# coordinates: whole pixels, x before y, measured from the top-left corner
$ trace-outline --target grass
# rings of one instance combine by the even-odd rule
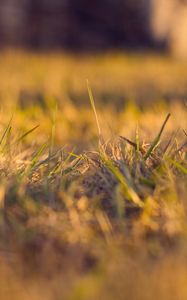
[[[186,202],[186,177],[187,173],[186,148],[186,124],[187,110],[184,98],[186,94],[186,63],[154,55],[110,54],[93,57],[77,57],[64,54],[34,54],[9,51],[1,54],[0,87],[1,106],[0,141],[0,299],[27,299],[31,300],[48,299],[86,300],[97,299],[178,299],[182,300],[187,298],[186,279],[186,247],[187,243]],[[86,87],[86,78],[90,79]],[[143,66],[145,71],[142,76]]]

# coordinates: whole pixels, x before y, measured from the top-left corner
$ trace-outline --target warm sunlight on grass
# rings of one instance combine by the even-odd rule
[[[186,154],[187,138],[186,128],[187,112],[187,63],[181,62],[153,54],[119,54],[110,53],[105,55],[87,56],[54,53],[38,54],[7,51],[0,55],[0,193],[0,299],[9,300],[70,299],[68,300],[117,299],[147,300],[152,299],[186,300],[187,296],[186,247],[187,243],[186,200],[187,158]]]

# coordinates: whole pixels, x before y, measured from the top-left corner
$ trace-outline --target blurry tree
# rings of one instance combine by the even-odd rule
[[[112,47],[135,47],[144,46],[150,44],[150,39],[147,25],[146,27],[148,15],[144,7],[144,3],[148,0],[114,0],[94,0],[94,1],[80,0],[1,0],[0,5],[0,22],[1,44],[5,43],[10,45],[21,44],[32,47],[66,47],[74,49],[98,49]]]
[[[0,0],[0,41],[1,45],[20,45],[28,47],[41,48],[62,47],[77,50],[96,50],[108,48],[136,48],[153,46],[170,49],[174,54],[187,55],[187,0],[101,0],[96,0],[92,1],[84,0]]]

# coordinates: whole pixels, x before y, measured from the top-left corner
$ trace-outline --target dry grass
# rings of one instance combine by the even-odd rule
[[[187,108],[185,102],[187,73],[185,64],[162,57],[151,55],[142,56],[109,54],[105,56],[89,57],[75,57],[59,54],[38,55],[13,52],[1,53],[0,88],[1,105],[0,142],[0,203],[1,207],[0,220],[0,299],[71,299],[158,299],[187,299],[186,284],[186,179],[187,173],[186,150],[187,143],[186,130]],[[93,88],[85,89],[87,77]]]

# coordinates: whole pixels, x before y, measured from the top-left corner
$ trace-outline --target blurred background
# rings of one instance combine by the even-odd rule
[[[136,299],[141,300],[187,300],[187,236],[186,179],[187,169],[185,149],[186,145],[187,95],[187,0],[0,0],[0,300],[55,300],[59,299],[84,300]],[[88,94],[86,79],[92,89],[102,136],[102,140],[98,134],[97,125]],[[171,117],[165,129],[162,124],[170,111]],[[98,147],[98,140],[106,142],[106,146]],[[164,130],[160,144],[161,130],[161,125]],[[126,139],[136,142],[125,143]]]
[[[132,50],[156,49],[169,52],[178,57],[187,57],[187,0],[101,0],[92,1],[80,0],[0,0],[0,47],[24,47],[34,49],[67,49],[73,51],[96,51],[112,49],[134,49]]]

